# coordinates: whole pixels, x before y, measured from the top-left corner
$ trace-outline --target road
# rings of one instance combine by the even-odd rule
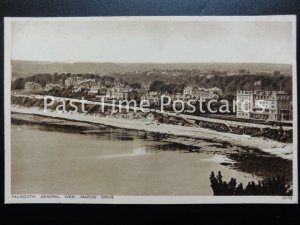
[[[155,112],[163,115],[174,116],[172,117],[183,118],[188,120],[197,121],[203,121],[207,122],[224,124],[227,126],[243,126],[257,128],[274,128],[273,126],[269,125],[262,124],[258,124],[246,122],[235,121],[227,120],[197,116],[182,114],[179,115],[175,113],[158,110],[152,109],[143,108],[139,107],[129,106],[129,109],[136,111]],[[128,109],[128,107],[123,105],[121,106],[118,104],[102,103],[104,102],[92,101],[84,100],[84,104],[102,105],[106,106],[110,106],[116,108]],[[53,96],[54,100],[61,101],[71,101],[71,100],[75,103],[82,103],[82,99],[77,99],[61,97],[54,97]],[[15,95],[13,96],[20,97],[26,97],[40,99],[44,99],[45,96],[39,95]],[[288,130],[292,129],[292,127],[282,126],[283,129]]]

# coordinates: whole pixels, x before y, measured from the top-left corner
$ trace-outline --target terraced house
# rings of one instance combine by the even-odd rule
[[[237,91],[237,118],[250,118],[259,120],[272,121],[287,121],[292,120],[292,105],[291,101],[290,96],[286,93],[282,91]]]

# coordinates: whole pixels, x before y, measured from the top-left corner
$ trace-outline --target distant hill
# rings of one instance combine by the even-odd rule
[[[285,74],[292,74],[292,65],[288,64],[277,64],[255,63],[96,63],[84,62],[72,63],[29,61],[12,60],[12,72],[14,77],[27,77],[36,74],[47,73],[51,74],[56,73],[74,73],[78,74],[89,73],[97,74],[104,73],[109,73],[132,72],[136,71],[140,72],[145,71],[150,71],[154,69],[162,70],[173,69],[190,69],[188,70],[197,69],[211,70],[230,71],[237,71],[241,69],[249,70],[252,74],[253,73],[264,71],[280,71]]]

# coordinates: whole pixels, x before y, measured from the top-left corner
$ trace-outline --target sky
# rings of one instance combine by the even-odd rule
[[[235,22],[229,21],[105,21],[70,21],[22,21],[11,21],[11,53],[12,59],[19,60],[51,61],[60,62],[110,62],[137,63],[141,62],[172,63],[222,62],[229,63],[292,63],[293,57],[292,22],[276,21],[259,22],[239,21]]]

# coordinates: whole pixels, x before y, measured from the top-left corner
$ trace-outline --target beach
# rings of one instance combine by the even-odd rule
[[[130,119],[118,118],[107,116],[102,116],[95,114],[71,113],[72,112],[64,113],[58,113],[54,111],[49,111],[45,112],[41,109],[36,107],[26,108],[12,105],[11,112],[15,113],[28,114],[57,118],[80,122],[86,122],[96,124],[100,124],[125,129],[136,130],[164,135],[168,135],[169,141],[182,144],[198,147],[202,147],[202,143],[201,140],[209,140],[214,142],[249,148],[253,148],[258,149],[266,153],[285,159],[292,160],[293,146],[291,143],[283,143],[273,140],[265,139],[258,137],[252,137],[248,135],[239,135],[231,133],[224,133],[198,127],[189,127],[177,125],[158,123],[144,119]]]

